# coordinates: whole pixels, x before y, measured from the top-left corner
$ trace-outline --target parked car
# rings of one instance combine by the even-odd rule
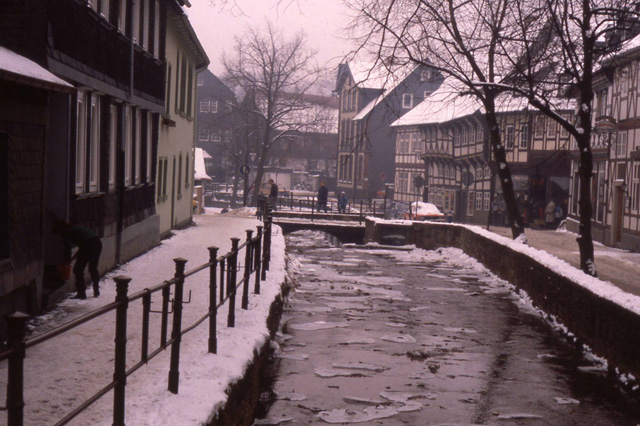
[[[445,220],[446,218],[445,214],[440,211],[434,204],[420,201],[416,201],[411,203],[410,210],[404,213],[404,219],[421,220]]]

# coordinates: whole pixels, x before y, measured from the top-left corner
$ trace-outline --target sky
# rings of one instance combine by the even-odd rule
[[[348,9],[341,0],[227,0],[227,6],[212,5],[211,0],[191,0],[192,7],[185,9],[200,41],[211,61],[209,68],[215,75],[220,75],[223,69],[221,61],[223,51],[231,54],[234,38],[242,35],[246,29],[264,26],[268,19],[278,28],[284,30],[287,35],[303,30],[307,36],[308,47],[317,51],[317,59],[320,64],[328,63],[333,67],[337,67],[341,60],[352,48],[345,35],[344,28],[349,24]]]

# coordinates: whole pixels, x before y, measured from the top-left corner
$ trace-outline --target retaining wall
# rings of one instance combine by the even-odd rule
[[[621,373],[630,373],[640,379],[640,315],[598,295],[568,278],[550,269],[545,265],[532,258],[462,226],[448,224],[428,223],[403,224],[366,221],[365,242],[381,242],[384,237],[390,235],[404,235],[408,243],[429,250],[445,247],[457,247],[480,262],[494,274],[527,292],[534,305],[546,313],[553,316],[577,337],[578,342],[588,345],[596,355],[607,359],[610,367],[617,367]]]

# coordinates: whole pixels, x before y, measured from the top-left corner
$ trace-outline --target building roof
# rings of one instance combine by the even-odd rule
[[[75,87],[56,76],[36,63],[4,47],[0,46],[0,79],[16,82],[22,84],[47,90],[60,91],[74,91]]]
[[[461,95],[464,91],[464,85],[458,80],[451,78],[446,78],[439,88],[423,101],[390,125],[393,127],[443,123],[458,118],[470,115],[481,109],[481,103],[476,97],[469,95]]]
[[[194,180],[213,180],[206,173],[205,163],[204,159],[206,154],[207,157],[209,155],[201,148],[195,148],[194,161]]]

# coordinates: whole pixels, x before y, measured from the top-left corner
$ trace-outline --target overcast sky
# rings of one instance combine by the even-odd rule
[[[192,8],[186,8],[190,20],[211,62],[209,69],[216,75],[221,75],[223,69],[221,63],[222,51],[231,52],[235,36],[241,36],[247,27],[263,27],[267,19],[289,34],[302,30],[307,34],[308,46],[318,51],[317,59],[320,64],[329,62],[335,68],[341,61],[342,57],[353,48],[344,38],[343,29],[348,23],[347,9],[341,0],[228,0],[234,7],[228,5],[223,9],[211,5],[211,0],[191,0]]]

